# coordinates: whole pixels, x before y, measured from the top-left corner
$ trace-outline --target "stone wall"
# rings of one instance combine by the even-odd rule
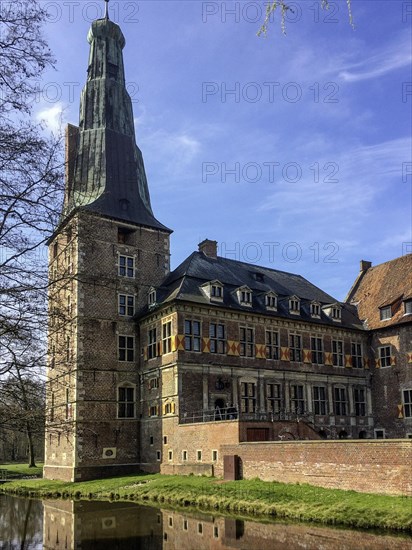
[[[308,441],[241,443],[237,445],[226,445],[221,448],[221,459],[226,455],[239,455],[241,462],[241,471],[244,479],[249,479],[257,477],[263,480],[291,483],[306,483],[322,487],[374,493],[412,495],[412,441],[404,440],[376,441],[341,441]]]

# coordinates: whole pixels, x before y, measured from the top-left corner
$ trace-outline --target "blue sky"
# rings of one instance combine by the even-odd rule
[[[219,241],[221,255],[300,274],[338,299],[343,299],[359,270],[359,259],[371,260],[375,265],[412,251],[411,109],[412,105],[411,43],[412,1],[352,0],[355,30],[349,25],[345,0],[334,2],[329,13],[319,9],[320,2],[309,0],[297,1],[287,23],[287,33],[284,37],[276,14],[265,39],[256,37],[264,11],[265,2],[137,1],[110,1],[111,18],[121,26],[126,39],[124,54],[129,91],[133,99],[137,142],[143,153],[154,212],[160,221],[174,230],[172,237],[172,267],[176,267],[205,237]],[[45,32],[57,60],[57,70],[48,70],[41,83],[36,110],[37,116],[48,121],[53,129],[63,108],[63,121],[78,124],[79,93],[85,82],[88,54],[86,37],[90,21],[103,13],[104,1],[44,2],[51,14]]]

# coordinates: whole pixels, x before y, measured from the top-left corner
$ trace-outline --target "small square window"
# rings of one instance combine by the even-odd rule
[[[375,439],[385,439],[385,430],[381,429],[374,429]]]

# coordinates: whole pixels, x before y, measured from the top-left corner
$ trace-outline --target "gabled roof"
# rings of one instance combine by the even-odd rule
[[[357,282],[347,300],[356,305],[359,317],[365,324],[368,329],[376,329],[408,322],[412,322],[411,315],[404,315],[403,301],[411,294],[412,284],[412,254],[408,254],[387,262],[369,268],[359,275]],[[380,308],[388,305],[392,306],[392,318],[385,321],[380,320]]]
[[[334,298],[311,283],[302,276],[282,271],[254,265],[222,257],[212,258],[201,252],[194,252],[173,271],[169,275],[158,289],[156,302],[160,305],[170,303],[175,300],[198,303],[218,308],[241,310],[246,311],[236,298],[236,289],[247,287],[254,293],[253,309],[248,308],[248,312],[254,312],[275,317],[290,318],[296,320],[296,316],[289,313],[289,300],[292,295],[300,299],[301,310],[299,319],[322,324],[334,325],[333,321],[322,311],[320,319],[314,320],[310,313],[310,302],[316,301],[323,305],[337,302]],[[223,299],[220,303],[212,303],[202,290],[201,286],[209,281],[218,280],[225,288]],[[351,305],[342,303],[343,307],[341,325],[350,328],[362,328],[360,323],[356,316],[356,309]],[[265,295],[269,292],[274,292],[278,297],[278,311],[268,312],[265,302]],[[255,273],[260,273],[263,277],[256,280]],[[147,311],[142,310],[139,315],[144,315]]]

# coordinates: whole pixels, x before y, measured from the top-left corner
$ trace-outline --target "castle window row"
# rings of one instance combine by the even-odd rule
[[[217,321],[208,322],[208,336],[205,336],[204,324],[199,320],[189,318],[184,320],[183,335],[172,335],[171,321],[162,324],[162,336],[159,342],[156,326],[149,328],[147,332],[147,344],[144,350],[145,358],[150,359],[175,351],[183,351],[199,353],[209,353],[225,355],[237,355],[241,357],[309,363],[329,366],[363,368],[365,361],[363,354],[363,347],[361,342],[348,342],[336,337],[332,339],[325,349],[324,337],[320,334],[313,334],[308,336],[308,349],[304,348],[303,334],[292,331],[288,332],[287,341],[281,342],[279,330],[268,328],[264,330],[264,342],[260,341],[262,332],[257,340],[255,327],[239,325],[238,330],[238,341],[229,339],[225,323]],[[379,356],[376,360],[378,365],[384,367],[393,364],[394,360],[391,346],[382,346],[379,350]]]

